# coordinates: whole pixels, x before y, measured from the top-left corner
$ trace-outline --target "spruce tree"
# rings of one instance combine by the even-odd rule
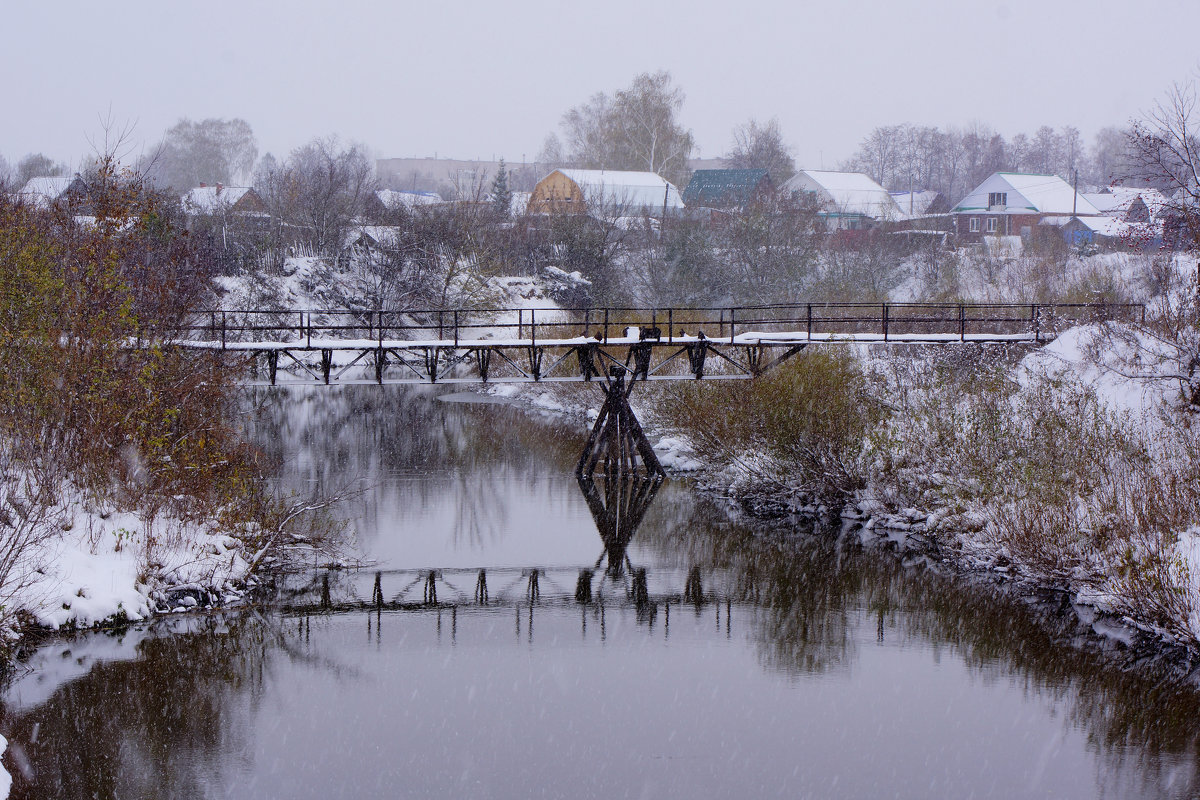
[[[502,157],[499,162],[498,170],[492,184],[492,200],[497,216],[506,220],[510,215],[512,193],[508,186],[508,173]]]

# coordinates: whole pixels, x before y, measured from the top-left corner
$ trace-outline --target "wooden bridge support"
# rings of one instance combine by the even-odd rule
[[[431,570],[427,575],[424,586],[423,602],[426,604],[436,605],[438,601],[437,596],[437,587],[436,585],[437,575],[436,571]]]
[[[478,576],[474,596],[475,602],[482,605],[486,605],[489,598],[486,575],[486,570],[481,569]]]
[[[575,599],[577,603],[584,604],[588,604],[592,602],[593,593],[592,588],[593,570],[580,570],[575,591]]]
[[[665,472],[635,416],[627,400],[634,383],[625,389],[625,370],[619,366],[613,368],[605,386],[605,399],[576,468],[576,474],[591,477],[603,461],[603,474],[611,479],[620,474],[640,474],[665,476]]]
[[[693,603],[698,606],[703,603],[704,597],[700,572],[699,567],[693,566],[689,571],[686,581],[683,596],[684,601]]]

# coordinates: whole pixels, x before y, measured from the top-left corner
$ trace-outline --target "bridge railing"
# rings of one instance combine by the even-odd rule
[[[741,333],[803,334],[815,338],[868,334],[887,339],[909,336],[1048,336],[1068,325],[1115,320],[1132,321],[1144,319],[1145,306],[1135,304],[794,303],[788,304],[697,307],[609,307],[553,309],[434,309],[399,311],[295,310],[270,311],[219,309],[195,314],[182,328],[188,339],[213,343],[280,343],[312,347],[329,340],[383,343],[400,340],[456,345],[484,340],[494,343],[535,344],[584,336],[606,342],[612,339],[646,338],[662,342],[703,334],[708,339],[734,342]]]

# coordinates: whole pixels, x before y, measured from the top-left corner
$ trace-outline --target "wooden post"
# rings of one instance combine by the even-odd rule
[[[459,315],[457,309],[453,313],[454,339],[454,344],[457,349],[459,343]]]
[[[730,344],[734,344],[735,334],[735,309],[731,308],[729,311],[730,339]]]
[[[882,306],[882,330],[883,338],[885,342],[888,340],[888,304],[884,303]]]
[[[609,337],[608,333],[609,327],[609,310],[606,306],[604,310],[604,315],[603,326],[604,324],[603,339],[604,343],[607,345]]]
[[[673,341],[673,309],[668,308],[668,341],[669,343]]]
[[[807,320],[806,327],[806,338],[811,341],[812,333],[812,306],[810,302],[806,307]]]

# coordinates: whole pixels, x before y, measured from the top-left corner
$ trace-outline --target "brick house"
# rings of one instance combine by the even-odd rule
[[[1071,186],[1057,176],[1003,172],[995,172],[971,192],[952,210],[955,220],[955,232],[960,241],[981,241],[985,235],[1030,237],[1041,222],[1048,217],[1100,217],[1100,211],[1081,194],[1077,194]]]

